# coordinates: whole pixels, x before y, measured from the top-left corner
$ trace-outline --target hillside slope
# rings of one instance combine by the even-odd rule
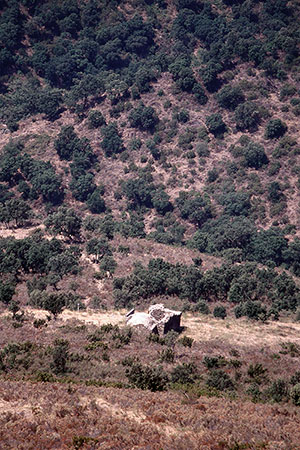
[[[0,384],[12,393],[14,381],[20,388],[5,415],[6,402],[0,405],[2,419],[9,422],[2,434],[12,448],[16,443],[8,437],[15,432],[17,442],[27,448],[14,424],[21,416],[29,444],[35,448],[39,429],[43,430],[39,446],[63,448],[146,448],[151,433],[157,437],[151,448],[171,448],[175,431],[179,433],[177,448],[200,448],[298,448],[297,426],[299,417],[300,377],[297,365],[300,353],[298,333],[300,314],[300,149],[299,2],[292,0],[126,0],[49,1],[33,0],[0,0]],[[181,336],[172,334],[162,338],[141,336],[118,323],[124,312],[133,307],[143,311],[156,302],[185,311],[186,328]],[[73,386],[81,400],[76,425],[69,424],[69,413],[57,406],[50,420],[54,438],[48,439],[44,418],[48,392],[64,395],[58,404],[74,405]],[[164,390],[162,412],[147,425],[148,407],[124,408],[131,394],[137,403],[156,404],[159,398],[155,393],[128,390]],[[112,435],[124,418],[127,435],[117,432],[112,440],[106,435],[101,442],[95,410],[102,413]],[[168,402],[185,410],[177,424],[169,414]],[[32,383],[42,392],[42,383],[49,383],[39,406],[35,404]],[[102,388],[98,404],[89,402],[97,388]],[[249,426],[238,429],[249,410]],[[222,429],[222,404],[229,418]],[[27,404],[21,394],[23,388],[31,394]],[[94,423],[85,435],[83,425],[93,419]],[[236,420],[233,409],[238,407],[242,415]],[[274,415],[274,423],[270,426],[266,414]],[[56,416],[61,423],[53,432]],[[115,407],[106,397],[116,397]],[[70,383],[68,390],[58,383]],[[63,438],[64,429],[73,428]],[[279,422],[285,430],[279,434]]]

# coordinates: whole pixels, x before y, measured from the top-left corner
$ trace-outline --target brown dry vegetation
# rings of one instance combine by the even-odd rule
[[[297,450],[300,446],[300,409],[287,404],[255,404],[246,399],[236,400],[220,393],[221,398],[201,396],[192,391],[185,393],[175,392],[157,393],[147,392],[136,389],[123,389],[87,386],[81,383],[79,378],[88,379],[96,372],[83,366],[81,370],[89,372],[78,377],[71,372],[63,384],[26,381],[8,381],[11,377],[8,372],[5,377],[7,381],[0,381],[0,449],[63,449],[72,448],[124,450],[129,449],[169,450],[178,449],[208,449],[215,450],[239,448]],[[281,354],[276,364],[271,355],[280,350],[280,343],[292,340],[299,343],[299,325],[288,323],[271,323],[260,326],[244,321],[238,323],[228,320],[223,321],[187,315],[183,317],[184,333],[193,337],[195,341],[191,349],[175,344],[175,364],[191,360],[201,369],[203,355],[221,355],[227,358],[234,349],[243,363],[242,373],[249,364],[259,360],[267,368],[272,378],[283,377],[290,374],[299,367],[299,358]],[[2,316],[0,335],[3,343],[32,341],[37,345],[51,345],[54,338],[62,337],[69,340],[72,352],[82,353],[88,334],[104,323],[119,323],[124,316],[119,312],[91,313],[66,312],[56,321],[50,322],[46,328],[36,329],[32,327],[33,316],[42,317],[40,312],[27,310],[29,320],[20,328],[14,329],[8,319]],[[131,343],[120,349],[110,350],[110,361],[101,363],[100,380],[118,380],[122,371],[118,361],[127,356],[138,356],[143,363],[154,364],[162,347],[158,344],[146,342],[145,337],[135,333]],[[164,362],[164,371],[171,366]]]
[[[0,418],[1,424],[0,439],[4,449],[65,449],[72,448],[124,450],[141,449],[157,450],[162,448],[167,450],[180,449],[212,449],[217,450],[233,448],[299,450],[300,415],[296,408],[253,404],[248,402],[233,402],[229,400],[213,398],[194,399],[177,393],[162,393],[158,394],[134,390],[122,390],[67,385],[40,384],[0,382]],[[81,442],[83,447],[76,446]]]

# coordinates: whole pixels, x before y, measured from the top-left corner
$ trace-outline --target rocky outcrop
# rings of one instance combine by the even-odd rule
[[[172,330],[179,332],[180,330],[181,311],[172,310],[165,308],[163,304],[155,304],[150,307],[148,313],[137,312],[133,309],[126,315],[126,319],[127,325],[132,326],[140,326],[145,328],[151,332],[155,333],[164,334]]]

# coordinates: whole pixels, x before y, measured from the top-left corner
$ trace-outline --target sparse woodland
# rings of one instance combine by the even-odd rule
[[[127,0],[88,0],[82,1],[0,0],[0,424],[0,441],[3,448],[144,449],[300,449],[300,213],[300,126],[300,53],[299,2],[292,0]],[[183,311],[183,332],[158,337],[143,335],[124,326],[121,315],[133,307],[142,310],[157,302]]]

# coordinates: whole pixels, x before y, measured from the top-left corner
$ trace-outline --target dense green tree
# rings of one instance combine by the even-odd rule
[[[55,256],[50,257],[47,265],[47,269],[51,272],[51,275],[57,275],[60,280],[66,275],[70,273],[76,273],[78,265],[78,252],[73,252],[70,250]]]
[[[154,187],[154,185],[144,178],[140,177],[141,178],[131,179],[124,183],[122,187],[123,191],[131,205],[132,208],[136,208],[141,206],[145,206],[149,208],[153,207],[152,198],[152,194]]]
[[[85,3],[83,8],[82,9],[82,22],[84,27],[88,27],[93,28],[99,24],[99,20],[101,9],[100,11],[100,6],[96,0],[89,0],[89,1]]]
[[[234,311],[237,318],[244,316],[248,317],[250,319],[259,320],[263,320],[264,322],[267,318],[267,312],[266,307],[261,304],[261,302],[248,300],[240,305],[237,306]]]
[[[46,66],[45,78],[49,80],[50,84],[58,88],[69,89],[74,85],[77,77],[85,71],[88,65],[88,61],[82,50],[73,46],[70,39],[58,38],[55,42],[52,56]]]
[[[227,315],[226,308],[223,306],[216,306],[213,311],[213,313],[214,317],[223,319],[223,320],[225,319]]]
[[[139,128],[142,130],[151,131],[159,121],[158,117],[155,111],[152,107],[147,107],[142,104],[138,107],[138,108],[134,109],[130,112],[129,119],[130,124],[132,127]]]
[[[56,89],[52,89],[47,87],[41,91],[39,97],[38,102],[39,100],[38,110],[45,115],[45,118],[50,121],[55,121],[59,117],[61,110],[62,103],[63,99],[61,90]]]
[[[95,189],[93,193],[88,196],[87,203],[88,206],[90,211],[95,214],[99,214],[105,211],[106,209],[105,201],[104,200],[99,189]]]
[[[273,203],[277,203],[284,198],[284,194],[283,194],[281,185],[276,181],[272,182],[268,185],[268,196],[269,200]]]
[[[200,251],[207,251],[212,253],[226,249],[240,248],[244,250],[244,254],[255,231],[255,225],[247,218],[243,216],[231,217],[224,215],[216,219],[209,220],[202,226],[201,230],[197,231],[193,237],[191,244]]]
[[[247,102],[241,104],[236,108],[235,113],[235,117],[236,125],[239,130],[243,130],[254,131],[256,130],[260,122],[261,116],[258,108],[255,103],[250,101],[245,101]]]
[[[1,183],[0,186],[0,203],[3,204],[13,196],[12,192],[10,192],[7,185]]]
[[[106,214],[104,218],[100,221],[99,228],[100,232],[108,239],[111,240],[114,238],[114,234],[116,230],[116,223],[114,220],[112,215],[110,214]]]
[[[204,105],[208,102],[208,98],[203,88],[200,83],[195,83],[192,89],[192,92],[196,98],[199,103],[199,104]]]
[[[89,112],[88,119],[88,127],[92,129],[101,127],[102,126],[106,124],[105,119],[103,115],[100,111],[96,110],[92,110]]]
[[[89,105],[89,99],[94,98],[96,99],[100,97],[104,89],[103,81],[102,78],[96,75],[88,74],[82,76],[80,80],[75,80],[74,84],[69,92],[66,100],[69,107],[74,108],[76,112],[80,113],[85,111]]]
[[[218,113],[206,117],[206,124],[208,128],[209,131],[216,137],[222,137],[225,132],[226,132],[227,128],[224,122],[223,121],[222,116]]]
[[[94,176],[92,173],[88,173],[84,175],[81,175],[77,178],[73,178],[71,181],[69,186],[72,193],[75,199],[82,202],[86,201],[91,194],[95,191],[96,187],[95,183],[94,182]]]
[[[178,198],[175,201],[177,207],[179,208],[182,218],[187,219],[201,227],[206,221],[212,217],[212,212],[210,202],[206,199],[205,199],[198,193],[191,194],[190,192],[181,191]]]
[[[169,67],[169,71],[170,71],[177,85],[181,90],[191,92],[194,86],[195,86],[196,82],[193,71],[190,66],[190,61],[188,57],[180,57],[175,60]]]
[[[112,254],[111,248],[107,240],[103,238],[101,239],[93,238],[87,242],[86,247],[87,254],[92,255],[94,255],[97,262],[102,259],[105,255],[109,256],[113,255]]]
[[[73,209],[69,209],[65,207],[60,207],[56,212],[52,214],[47,218],[45,222],[46,228],[55,234],[60,234],[67,237],[72,238],[77,238],[80,236],[81,224],[82,223],[81,219],[78,215]]]
[[[249,167],[257,169],[268,163],[268,158],[265,152],[263,147],[259,144],[258,143],[250,142],[246,147],[244,150],[244,156],[245,164]]]
[[[149,67],[145,67],[145,65],[143,65],[136,71],[135,76],[135,83],[139,93],[144,93],[149,92],[151,86],[151,82],[156,80],[155,71],[154,73],[153,68]]]
[[[163,187],[159,187],[155,189],[154,189],[151,195],[151,199],[153,207],[157,210],[157,212],[163,215],[172,210],[173,208],[172,204],[171,204],[169,195],[166,193]]]
[[[124,144],[122,138],[119,133],[118,131],[117,124],[113,123],[109,123],[108,125],[102,128],[102,134],[103,138],[101,142],[101,145],[107,157],[120,153],[125,150]]]
[[[0,161],[0,180],[4,182],[8,182],[11,186],[18,180],[19,176],[19,170],[21,157],[21,153],[24,149],[24,145],[19,142],[11,141],[6,145],[4,146]]]
[[[286,133],[287,129],[287,125],[279,119],[271,119],[267,124],[265,132],[265,136],[269,139],[278,138],[282,136]]]
[[[64,194],[61,184],[61,179],[55,172],[53,168],[50,163],[46,163],[42,162],[40,165],[36,164],[36,169],[33,174],[29,178],[34,188],[31,190],[31,194],[34,198],[35,194],[35,191],[41,194],[44,201],[48,201],[54,204],[58,204],[62,201]]]
[[[11,282],[4,282],[0,281],[0,301],[6,304],[6,305],[9,304],[12,299],[12,298],[15,293],[15,284]]]
[[[300,239],[296,238],[294,241],[289,244],[288,248],[283,251],[283,254],[284,260],[292,270],[295,274],[296,276],[300,276]]]
[[[31,213],[31,209],[29,205],[24,200],[16,198],[12,199],[8,200],[3,204],[5,205],[0,205],[0,222],[4,222],[4,223],[8,224],[12,221],[14,221],[17,227],[22,226],[26,220],[30,217]]]
[[[69,359],[69,348],[70,346],[68,341],[63,339],[56,339],[52,350],[52,361],[51,366],[56,374],[64,374],[67,370],[67,363]],[[52,298],[53,302],[59,303],[59,300],[54,300],[54,298]]]
[[[74,127],[68,125],[62,127],[60,132],[57,138],[54,142],[54,146],[60,158],[68,160],[72,159],[73,153],[78,150],[79,150],[80,146],[80,140],[74,130]]]
[[[230,192],[221,196],[220,202],[224,207],[224,213],[233,216],[245,215],[246,217],[249,213],[251,205],[248,193],[239,191],[241,192]]]
[[[180,111],[175,116],[179,123],[185,123],[189,121],[190,117],[189,112],[186,110],[184,109]]]
[[[18,184],[18,190],[21,194],[22,199],[24,200],[28,200],[31,195],[31,189],[28,183],[27,183],[23,180],[21,180]]]
[[[88,141],[84,137],[81,141],[80,149],[75,151],[73,155],[72,162],[70,166],[72,177],[76,179],[87,174],[86,172],[91,168],[96,160],[96,157],[91,148]]]
[[[214,61],[210,61],[205,67],[200,70],[200,75],[202,79],[204,85],[207,89],[209,92],[213,92],[217,91],[220,86],[220,80],[219,80],[218,75],[222,70],[222,66],[219,64],[214,62]]]
[[[11,273],[17,277],[20,273],[38,273],[45,274],[49,272],[48,263],[51,258],[64,252],[61,242],[55,239],[50,240],[42,239],[39,235],[35,235],[33,238],[17,239],[12,239],[12,238],[0,240],[1,259],[0,260],[0,273]]]
[[[47,293],[44,298],[43,304],[43,308],[53,314],[54,318],[56,318],[58,314],[60,314],[65,306],[66,302],[66,297],[64,293],[60,293],[50,292],[52,293]]]
[[[218,102],[221,107],[231,110],[233,110],[241,103],[245,100],[244,94],[243,93],[240,87],[236,86],[225,85],[220,91],[219,91],[216,97]]]
[[[145,225],[143,215],[138,213],[131,213],[130,216],[129,220],[125,220],[120,223],[118,227],[118,228],[120,232],[124,237],[128,237],[143,238],[146,236],[145,229]]]
[[[288,247],[288,242],[283,233],[280,229],[272,228],[266,230],[261,230],[253,235],[248,252],[250,257],[261,263],[266,263],[269,261],[273,261],[277,264],[281,264],[284,259],[283,255]]]

